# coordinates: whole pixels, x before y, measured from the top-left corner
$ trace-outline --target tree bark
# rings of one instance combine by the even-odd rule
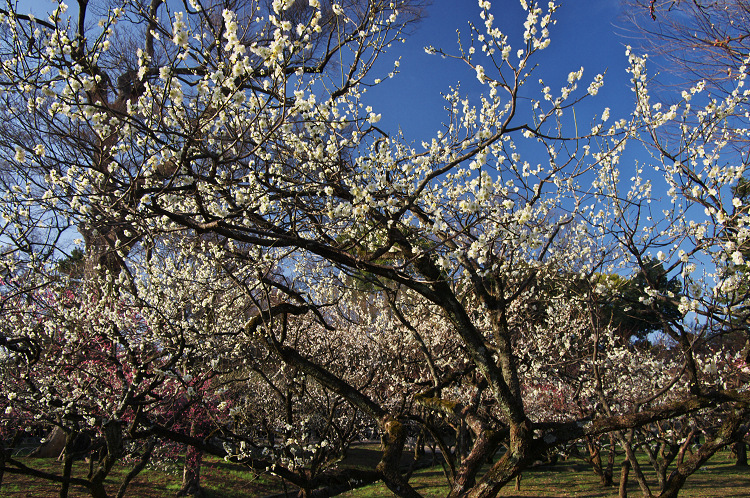
[[[660,492],[665,489],[667,478],[667,470],[672,462],[678,454],[679,446],[675,444],[671,444],[665,441],[661,441],[654,451],[647,447],[647,451],[649,455],[650,461],[655,471]]]
[[[66,439],[65,432],[59,426],[55,426],[48,434],[45,438],[45,442],[41,444],[30,453],[28,457],[41,458],[57,458],[62,454],[65,447]]]
[[[486,498],[495,497],[501,488],[513,479],[537,457],[540,452],[534,447],[533,432],[530,421],[526,420],[521,423],[512,424],[510,430],[510,443],[508,451],[494,464],[474,488],[469,491],[467,496],[473,498]]]
[[[602,462],[601,455],[601,447],[598,442],[594,440],[595,439],[590,437],[585,440],[589,456],[588,461],[592,466],[595,473],[599,476],[601,485],[604,486],[612,486],[612,479],[611,468],[605,468]],[[612,456],[610,452],[610,461],[612,460]],[[607,469],[609,469],[609,473],[607,473]]]
[[[613,475],[615,459],[615,452],[616,444],[614,436],[611,434],[609,435],[610,443],[610,447],[608,457],[607,465],[604,471],[604,485],[609,487],[613,486]]]
[[[475,485],[476,479],[476,475],[480,468],[497,449],[500,437],[499,433],[489,428],[485,428],[477,433],[475,443],[469,454],[462,461],[452,485],[452,487],[449,497],[457,497],[462,495]]]
[[[67,498],[70,484],[69,480],[71,476],[73,460],[72,449],[76,434],[73,430],[65,435],[65,446],[63,450],[63,478],[64,480],[61,486],[59,497],[61,498]]]
[[[748,467],[747,450],[747,444],[743,441],[737,441],[734,446],[734,450],[736,457],[736,461],[735,465],[739,467]]]
[[[126,476],[120,486],[117,493],[116,498],[124,498],[128,486],[132,480],[134,478],[146,467],[156,444],[156,439],[151,437],[139,461],[136,465]]]
[[[696,471],[710,458],[720,449],[730,444],[738,439],[740,435],[740,428],[742,423],[750,411],[746,409],[742,409],[731,412],[724,421],[717,434],[711,441],[707,440],[698,451],[680,465],[671,473],[663,490],[658,496],[658,498],[677,498],[679,492],[684,485],[687,478]]]
[[[188,445],[186,452],[183,472],[182,487],[176,496],[190,496],[201,497],[206,495],[200,484],[200,474],[203,452],[191,445]],[[191,422],[190,436],[196,437],[198,432],[198,425],[195,420]]]
[[[107,494],[104,485],[104,481],[117,461],[121,458],[124,451],[122,428],[122,422],[113,420],[104,425],[104,433],[106,445],[106,453],[98,465],[90,481],[89,488],[93,498],[106,498]]]
[[[632,442],[634,435],[634,430],[630,429],[627,439],[622,432],[618,432],[618,438],[622,446],[626,453],[626,457],[629,464],[628,473],[631,467],[635,474],[636,480],[642,492],[643,496],[650,497],[651,493],[650,489],[633,450],[631,442]]]
[[[406,433],[402,424],[391,415],[388,415],[380,421],[381,430],[385,441],[385,446],[381,460],[375,469],[382,475],[384,483],[395,494],[400,497],[407,498],[421,498],[421,495],[412,488],[399,470],[401,458],[406,437]]]
[[[627,486],[629,474],[630,466],[630,462],[626,459],[622,464],[619,486],[619,492],[618,494],[619,498],[627,498]]]

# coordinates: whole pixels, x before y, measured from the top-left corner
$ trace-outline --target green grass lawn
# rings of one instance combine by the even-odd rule
[[[255,475],[245,467],[212,457],[206,457],[202,469],[202,484],[207,492],[207,497],[226,498],[241,498],[259,496],[283,492],[284,486],[280,479],[270,475]],[[127,497],[158,497],[173,496],[181,488],[181,466],[175,465],[170,471],[159,470],[150,468],[144,469],[128,486]],[[0,497],[21,497],[48,498],[59,494],[60,484],[35,478],[6,473],[0,491]],[[26,465],[36,469],[58,474],[62,473],[61,464],[53,459],[18,458]],[[115,467],[105,484],[109,496],[115,496],[120,483],[131,468],[123,465]],[[75,462],[73,472],[73,476],[85,478],[88,471],[88,464]],[[85,497],[91,495],[84,487],[71,486],[69,497]]]
[[[617,496],[617,487],[602,488],[597,477],[589,466],[577,460],[567,460],[554,465],[531,468],[522,475],[521,491],[515,491],[513,482],[504,488],[498,496],[511,497],[575,497],[608,498]],[[207,456],[202,467],[202,483],[209,497],[220,498],[260,497],[285,491],[284,482],[268,474],[256,475],[243,466]],[[750,470],[735,467],[728,452],[720,452],[705,467],[689,478],[681,496],[689,498],[746,498],[750,496]],[[145,469],[129,486],[127,496],[150,498],[172,496],[179,490],[181,481],[181,468],[176,464],[171,471]],[[6,473],[0,491],[0,497],[32,497],[45,498],[59,495],[59,484],[32,478]],[[446,481],[440,466],[416,471],[409,482],[425,497],[444,497],[447,491]],[[343,465],[355,467],[369,466],[380,457],[377,445],[368,445],[352,449]],[[390,497],[394,495],[382,484],[376,484],[347,492],[339,496],[365,498]],[[28,466],[50,472],[61,473],[61,464],[53,459],[37,459],[21,458]],[[117,466],[107,481],[107,490],[111,497],[115,495],[119,483],[129,470],[128,466]],[[653,492],[656,492],[656,478],[645,459],[642,463]],[[89,465],[79,461],[74,467],[74,476],[85,477]],[[641,496],[631,472],[628,490],[631,496]],[[87,490],[72,486],[69,497],[89,496]],[[288,486],[291,496],[296,495],[294,486]],[[615,482],[619,477],[619,467],[615,468]]]
[[[522,475],[520,491],[515,490],[514,482],[502,489],[498,496],[507,497],[535,497],[560,498],[564,497],[607,498],[614,498],[618,496],[619,467],[615,468],[615,487],[603,488],[590,466],[577,460],[570,460],[551,466],[541,466],[530,469]],[[750,469],[735,467],[728,452],[720,452],[707,465],[689,478],[680,495],[687,498],[750,498]],[[447,482],[440,468],[431,468],[416,472],[409,482],[419,492],[426,497],[445,497],[447,488]],[[358,498],[374,498],[394,496],[383,484],[379,483],[342,494],[341,497]],[[652,492],[657,493],[656,477],[645,458],[641,462]],[[631,471],[628,483],[628,496],[642,496]]]

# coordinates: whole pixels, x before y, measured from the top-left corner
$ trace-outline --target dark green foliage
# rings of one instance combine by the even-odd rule
[[[624,341],[645,345],[649,343],[648,336],[653,332],[662,330],[666,323],[679,320],[682,316],[677,305],[682,289],[680,282],[675,278],[669,278],[661,262],[647,257],[643,262],[642,270],[629,279],[616,276],[605,277],[612,283],[613,279],[618,291],[612,299],[601,307],[602,317],[610,323]],[[646,292],[647,287],[655,289],[659,296],[674,296],[666,299],[651,298]]]
[[[82,277],[84,272],[84,267],[85,253],[80,249],[76,248],[72,250],[70,255],[57,262],[57,270],[60,274],[65,275],[71,278],[77,279]]]

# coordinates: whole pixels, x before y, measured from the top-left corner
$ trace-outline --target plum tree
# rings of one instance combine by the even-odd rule
[[[733,74],[733,90],[721,100],[704,100],[705,84],[690,87],[669,107],[651,102],[645,58],[628,51],[634,106],[630,116],[611,120],[606,107],[585,133],[570,116],[584,99],[591,101],[603,83],[601,74],[584,83],[582,67],[568,73],[559,92],[542,81],[539,93],[526,94],[539,73],[534,61],[549,45],[557,5],[520,1],[525,20],[520,41],[501,32],[489,1],[478,2],[483,25],[471,25],[470,43],[456,53],[428,46],[427,52],[457,58],[482,85],[479,96],[445,93],[446,123],[433,138],[417,145],[377,127],[382,115],[364,100],[365,90],[390,75],[374,64],[414,18],[411,2],[336,2],[276,0],[235,6],[186,2],[181,11],[155,0],[149,5],[111,9],[87,32],[88,2],[79,3],[77,26],[65,22],[63,3],[46,21],[6,11],[2,85],[9,118],[0,142],[4,155],[3,237],[9,241],[2,267],[37,278],[5,295],[17,299],[50,285],[49,261],[71,244],[63,234],[75,228],[85,239],[88,269],[81,293],[110,314],[107,322],[90,321],[102,354],[142,373],[141,385],[175,386],[174,399],[194,399],[196,379],[253,370],[288,411],[331,395],[378,428],[384,445],[379,463],[358,477],[379,478],[398,496],[420,496],[399,466],[410,424],[420,424],[445,450],[452,442],[461,450],[443,452],[449,466],[449,496],[492,496],[552,447],[611,433],[623,445],[643,492],[650,495],[625,432],[708,409],[723,419],[713,438],[668,476],[659,496],[676,496],[686,479],[719,449],[734,440],[748,416],[745,367],[731,348],[718,358],[713,339],[733,324],[725,299],[739,284],[724,268],[740,264],[749,221],[743,198],[732,189],[744,175],[747,156],[727,161],[729,139],[748,134],[730,118],[747,107],[744,69]],[[307,493],[320,484],[302,464],[304,447],[292,437],[282,465],[248,452],[235,454],[155,414],[141,417],[126,437],[158,437],[238,460],[253,468],[270,467]],[[615,280],[635,275],[634,308],[647,323],[637,330],[659,329],[670,341],[663,348],[619,340],[608,305],[624,298]],[[50,345],[33,335],[33,319],[3,332],[4,343],[50,355]],[[643,146],[651,174],[639,163],[625,181],[620,163],[625,152]],[[116,308],[131,304],[144,323],[123,335]],[[118,56],[117,37],[137,30],[134,60]],[[228,449],[256,441],[217,422]],[[284,391],[266,370],[269,356],[290,372]],[[120,422],[132,393],[126,382],[120,403],[110,407]],[[681,140],[667,141],[659,131],[675,123]],[[479,470],[502,446],[506,449],[482,476]],[[63,407],[91,391],[62,394]],[[53,412],[41,404],[33,409],[51,419]]]

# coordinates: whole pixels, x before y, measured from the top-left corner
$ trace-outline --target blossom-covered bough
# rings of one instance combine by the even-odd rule
[[[499,28],[489,1],[478,2],[484,24],[474,27],[458,54],[429,46],[427,51],[461,59],[485,90],[477,97],[447,92],[445,124],[431,140],[415,145],[378,127],[382,114],[362,101],[368,88],[397,73],[373,65],[419,13],[414,2],[285,0],[239,3],[232,8],[195,1],[179,5],[155,1],[110,10],[88,31],[89,4],[81,2],[76,19],[67,19],[63,4],[45,20],[5,9],[2,88],[8,119],[0,130],[3,153],[3,311],[17,309],[18,326],[3,327],[4,368],[46,366],[57,350],[34,334],[39,327],[67,331],[78,342],[84,329],[99,339],[79,346],[136,373],[117,387],[108,427],[131,425],[110,438],[172,440],[281,475],[308,493],[322,484],[324,448],[344,444],[348,433],[336,417],[365,418],[378,428],[383,442],[382,458],[373,470],[338,474],[352,480],[382,479],[398,496],[419,496],[399,465],[411,424],[418,424],[437,441],[448,464],[449,496],[491,496],[551,448],[609,433],[625,448],[644,492],[651,494],[634,457],[629,430],[707,410],[723,419],[714,436],[664,481],[660,496],[675,496],[687,477],[719,449],[735,440],[748,416],[747,359],[735,346],[717,359],[718,336],[748,334],[744,301],[736,298],[748,235],[747,199],[735,194],[748,157],[723,154],[728,139],[746,133],[727,118],[746,105],[743,70],[727,100],[702,102],[700,85],[685,91],[681,101],[668,109],[650,101],[644,58],[629,55],[636,98],[632,115],[613,119],[607,106],[585,134],[571,114],[575,106],[599,93],[602,75],[583,85],[583,68],[572,70],[559,91],[540,80],[534,57],[549,46],[556,5],[520,1],[525,17],[523,40],[510,40]],[[52,262],[71,249],[75,230],[85,239],[86,263],[69,309],[96,309],[85,329],[68,326],[63,313],[40,317],[22,298],[71,288]],[[65,409],[21,405],[22,377],[6,403],[5,418],[39,417],[68,429],[99,416],[77,416],[95,391],[38,388]],[[239,419],[263,421],[249,397],[270,395],[287,410],[286,424],[256,438]],[[319,442],[294,430],[294,410],[323,404],[307,417],[329,416]],[[216,404],[209,424],[222,446],[189,424],[190,400]],[[623,315],[644,321],[667,338],[659,347],[652,336],[629,333]],[[182,404],[179,421],[146,408],[162,404],[166,387]],[[652,155],[633,169],[620,165],[624,152],[643,145]],[[665,143],[658,130],[673,121],[683,122],[680,141]],[[507,449],[483,476],[478,469],[503,446]],[[290,377],[275,376],[269,359],[282,362]],[[639,292],[624,292],[623,280],[645,282]],[[103,472],[120,454],[108,443]],[[35,376],[39,383],[61,382],[57,373]],[[460,451],[450,452],[451,436],[464,442]],[[133,308],[124,327],[117,309]],[[284,443],[274,449],[273,434],[283,434]],[[539,84],[538,99],[526,97]],[[25,470],[8,459],[7,469]],[[336,409],[344,399],[352,411]]]

